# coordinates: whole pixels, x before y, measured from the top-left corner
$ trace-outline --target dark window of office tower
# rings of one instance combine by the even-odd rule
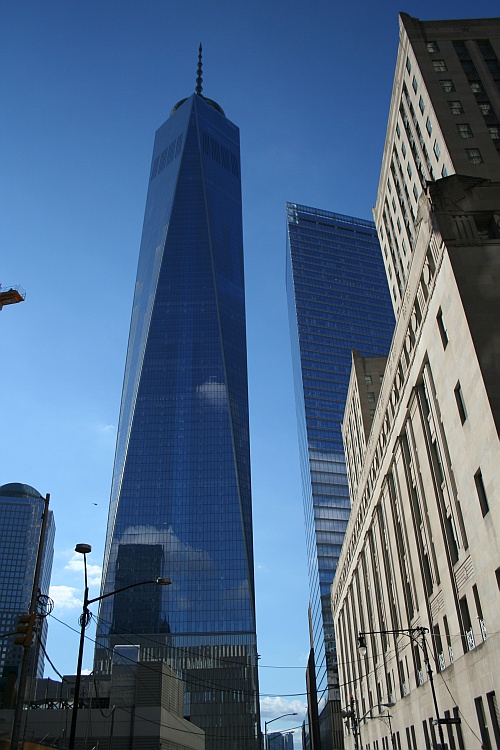
[[[473,133],[471,128],[469,124],[467,123],[459,123],[456,125],[458,133],[461,137],[465,139],[469,139],[473,137]]]
[[[466,148],[465,151],[468,159],[470,163],[476,164],[480,164],[484,161],[481,154],[480,150],[476,148]]]
[[[446,93],[450,93],[455,91],[456,90],[453,82],[451,79],[443,79],[439,81],[443,92]]]
[[[430,41],[426,43],[427,51],[430,53],[435,53],[440,51],[438,43],[435,41]]]
[[[487,101],[488,102],[479,102],[478,105],[480,110],[484,117],[488,117],[494,114],[493,109],[491,102]]]
[[[456,100],[452,100],[454,101],[448,101],[448,105],[450,109],[451,114],[455,115],[459,115],[464,113],[464,110],[462,105],[460,101]]]
[[[476,40],[476,43],[484,59],[496,59],[496,54],[490,42],[487,38],[483,40]]]
[[[481,470],[479,468],[474,476],[475,485],[483,517],[489,512],[489,506]]]
[[[433,60],[433,67],[435,72],[446,72],[447,68],[446,64],[444,60]]]

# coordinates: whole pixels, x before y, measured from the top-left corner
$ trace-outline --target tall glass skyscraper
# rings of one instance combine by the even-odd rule
[[[337,660],[330,601],[330,590],[350,512],[350,504],[341,429],[351,367],[351,351],[355,349],[365,356],[387,355],[395,323],[377,234],[372,222],[294,204],[287,203],[288,246],[287,289],[292,348],[310,587],[310,628],[313,647],[318,706],[309,711],[311,745],[322,750],[343,746],[341,727],[335,727],[334,713],[338,714],[339,700]]]
[[[102,593],[159,576],[171,577],[174,583],[169,587],[141,586],[101,602],[95,659],[98,672],[109,669],[111,651],[116,644],[139,644],[141,660],[165,659],[185,681],[185,716],[206,731],[206,750],[256,750],[259,746],[259,723],[250,472],[239,129],[227,119],[220,106],[202,95],[200,69],[196,93],[177,104],[155,137],[125,371],[105,551]]]
[[[31,486],[20,483],[9,483],[0,487],[0,633],[15,633],[20,615],[29,613],[32,594],[45,502],[39,492]],[[4,705],[3,700],[5,695],[13,692],[13,685],[19,672],[23,656],[23,647],[14,644],[14,636],[0,638],[0,705]],[[48,511],[47,523],[40,575],[39,587],[42,594],[48,594],[53,560],[55,525],[52,511]],[[44,655],[39,642],[45,647],[48,627],[46,618],[37,618],[37,624],[39,641],[34,637],[32,652],[32,665],[34,676],[43,677]]]

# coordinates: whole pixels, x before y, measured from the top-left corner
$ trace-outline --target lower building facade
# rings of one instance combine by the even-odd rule
[[[180,750],[205,750],[205,732],[183,717],[184,697],[184,684],[177,674],[163,662],[137,662],[139,647],[122,647],[123,656],[114,658],[110,673],[106,676],[85,675],[82,679],[75,739],[76,750]],[[63,748],[67,747],[72,717],[75,676],[70,674],[60,682],[49,679],[37,679],[31,691],[33,698],[24,714],[22,740],[47,746]],[[13,719],[14,710],[0,710],[0,721],[4,730],[9,729]]]
[[[500,747],[498,700],[500,695],[500,485],[497,472],[500,465],[500,338],[497,331],[500,318],[500,184],[456,174],[429,185],[419,204],[415,253],[361,466],[351,480],[352,512],[331,593],[332,610],[337,638],[342,703],[346,720],[344,736],[346,747],[384,750],[390,747],[412,750],[446,746],[452,750]],[[361,389],[353,387],[354,368],[344,420],[344,437],[347,453],[356,441],[356,423],[347,419],[353,408],[353,393],[362,400]]]

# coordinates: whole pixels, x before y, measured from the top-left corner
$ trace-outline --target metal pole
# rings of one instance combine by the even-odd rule
[[[23,648],[23,655],[19,680],[18,695],[16,703],[10,744],[11,750],[18,750],[19,741],[20,739],[27,680],[28,676],[32,638],[31,634]],[[29,614],[36,614],[36,608],[40,577],[42,566],[45,538],[48,519],[48,512],[50,497],[50,493],[43,500],[44,506],[34,575],[32,593],[30,603]]]
[[[392,730],[392,718],[390,714],[388,714],[386,718],[387,718],[389,722],[389,726],[391,741],[391,743],[393,750],[396,750],[395,737]]]
[[[425,636],[425,632],[422,628],[420,632],[422,639],[422,648],[424,655],[424,663],[426,664],[427,674],[430,682],[436,717],[440,742],[442,750],[445,748],[445,743],[443,729],[440,720],[436,694],[434,685],[432,669],[430,663]]]
[[[351,721],[353,729],[354,742],[354,746],[355,750],[359,750],[359,725],[357,717],[356,706],[356,701],[353,695],[351,695],[350,707],[351,711]]]
[[[81,626],[78,659],[76,677],[75,683],[74,696],[70,734],[69,743],[69,750],[74,750],[75,744],[76,730],[80,688],[83,656],[85,635],[85,631],[87,623],[88,609],[88,587],[87,576],[86,553],[84,555],[85,588],[83,606],[81,618]]]

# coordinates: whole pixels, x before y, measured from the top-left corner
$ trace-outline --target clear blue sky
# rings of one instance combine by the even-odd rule
[[[285,292],[285,200],[370,219],[377,189],[398,40],[398,10],[426,19],[498,15],[498,1],[478,0],[474,4],[409,0],[404,8],[392,0],[383,3],[282,0],[5,0],[2,7],[0,38],[1,86],[0,283],[20,284],[27,290],[26,302],[0,312],[1,369],[0,484],[19,481],[50,493],[57,529],[53,576],[57,618],[76,628],[84,576],[72,553],[75,543],[90,542],[96,583],[101,565],[117,423],[133,291],[154,132],[167,117],[174,103],[194,91],[198,43],[204,45],[204,93],[219,102],[229,118],[241,128],[258,633],[261,658],[260,688],[263,698],[263,720],[305,706],[304,672],[308,650],[306,559]],[[47,652],[60,672],[71,673],[76,669],[78,635],[51,618]],[[93,644],[87,643],[84,667],[91,669]],[[295,717],[271,725],[273,730],[293,726]]]

